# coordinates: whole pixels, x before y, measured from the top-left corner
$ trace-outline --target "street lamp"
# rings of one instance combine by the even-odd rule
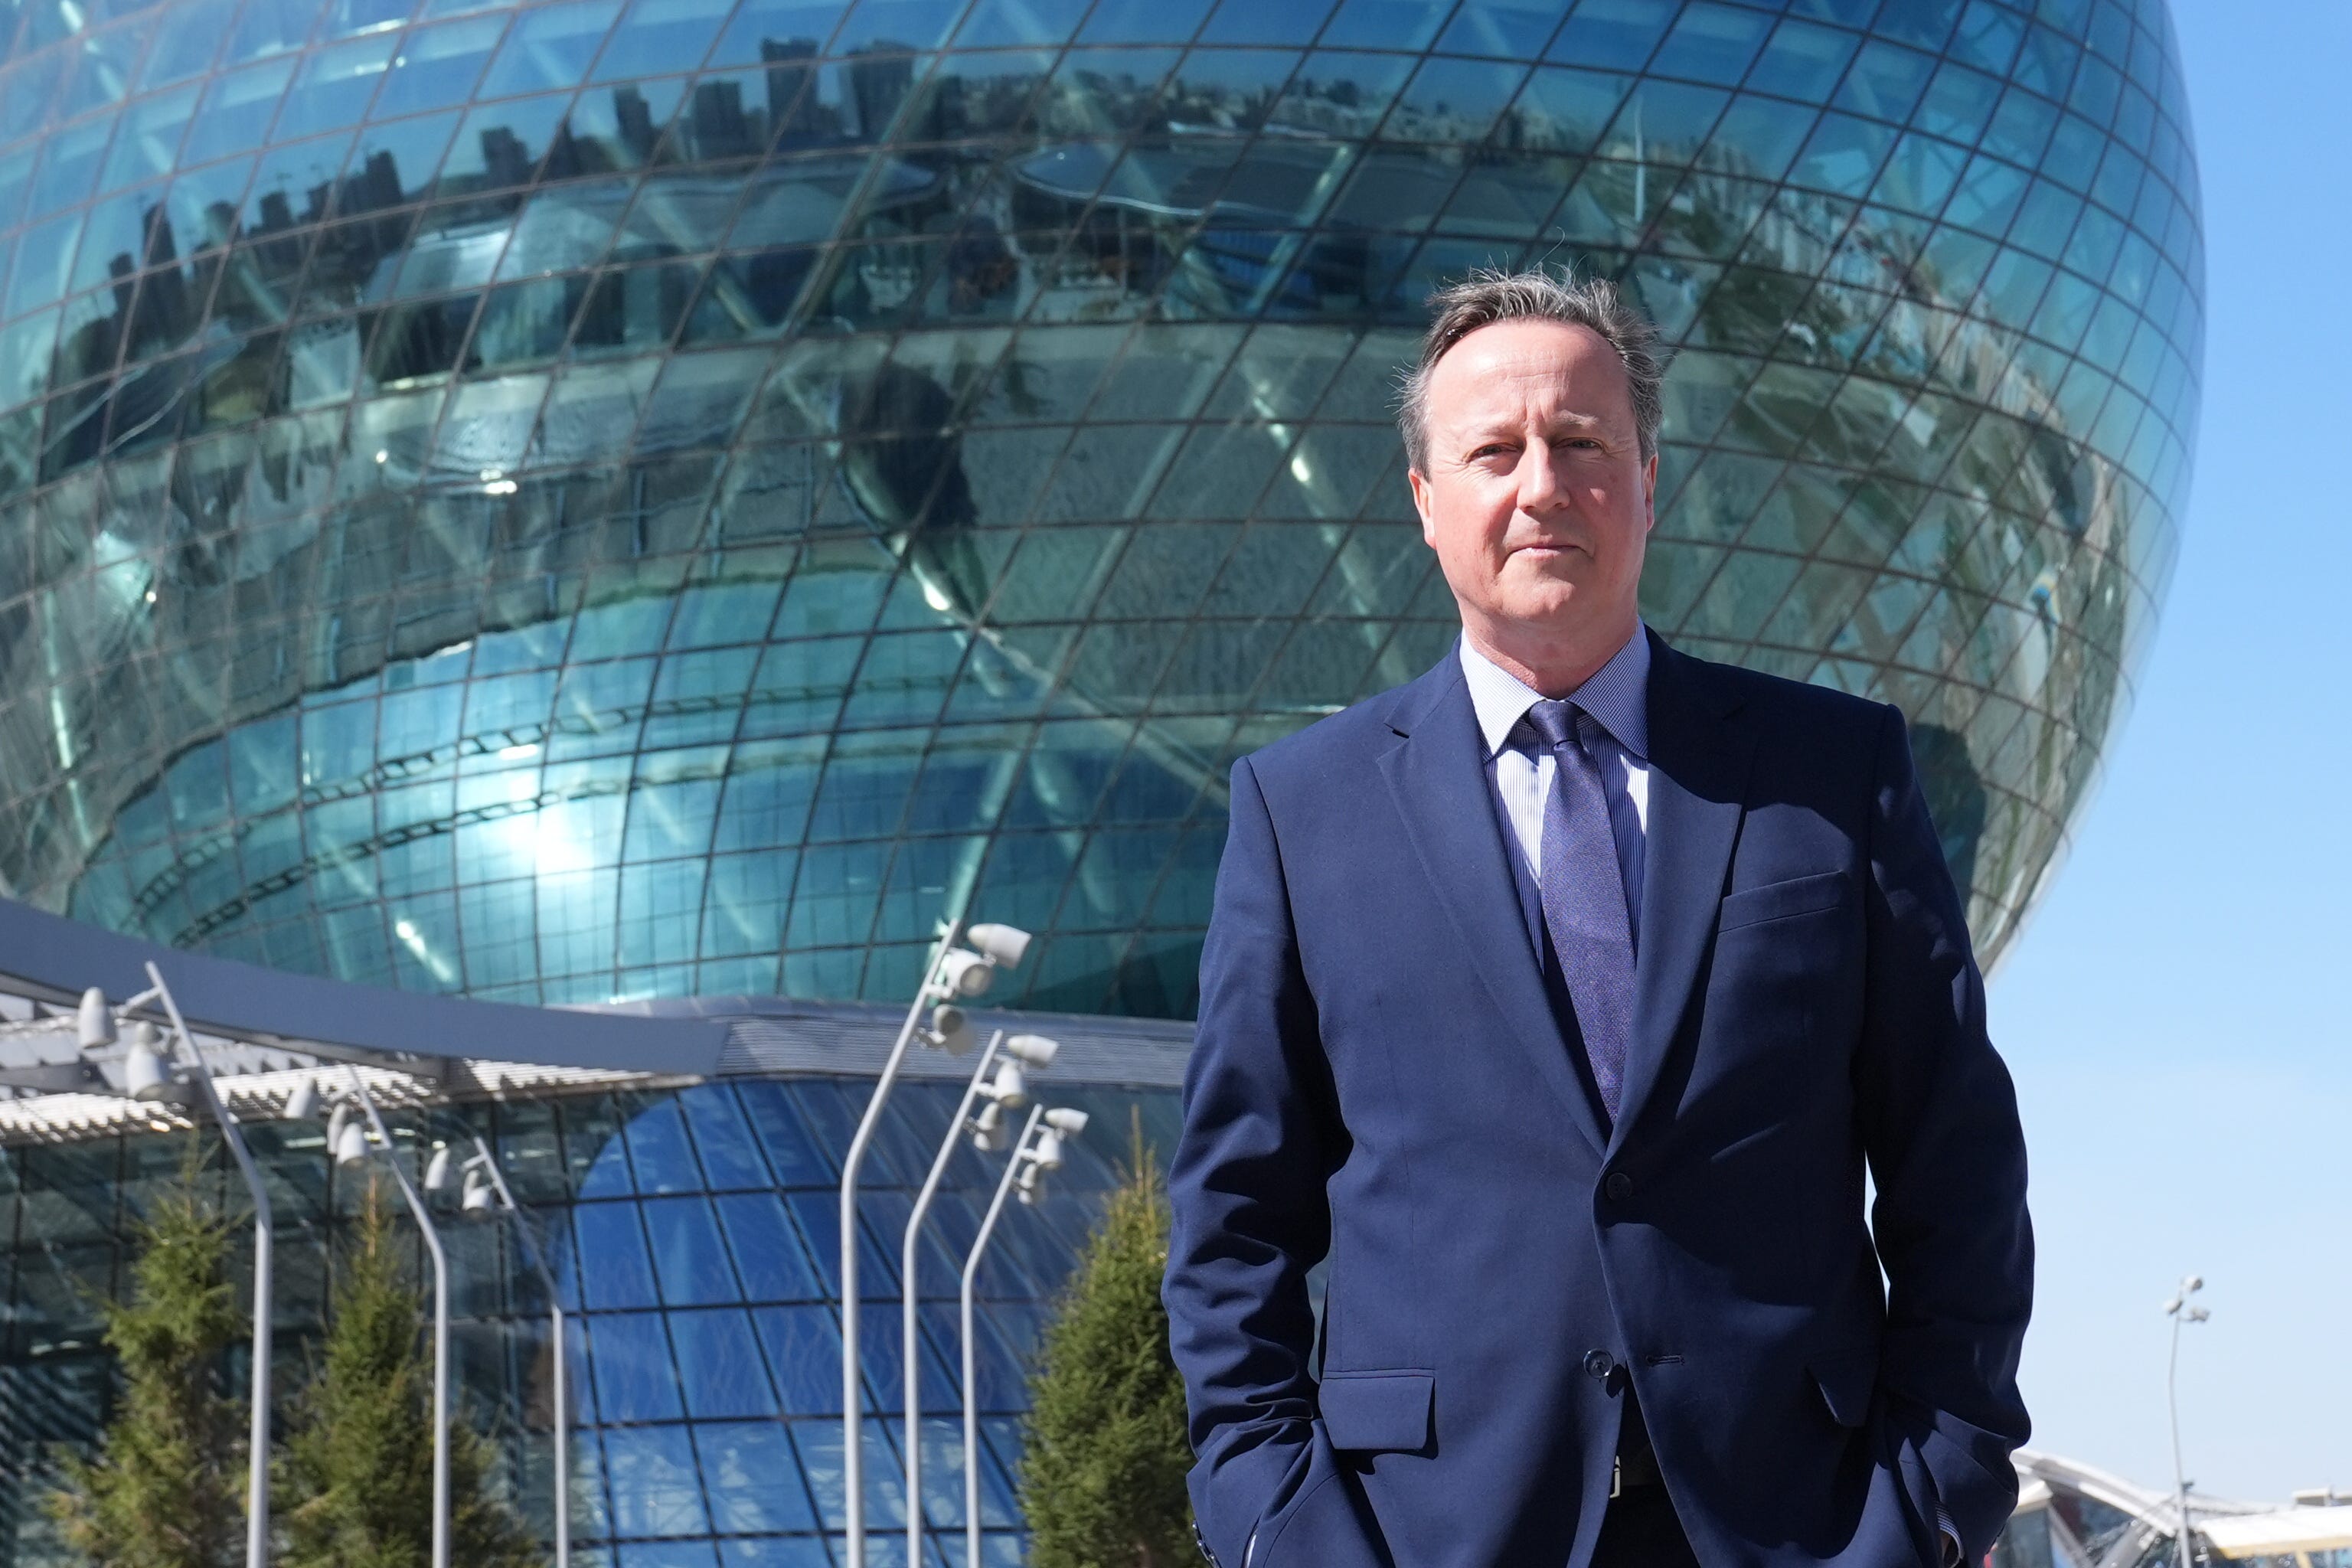
[[[553,1333],[553,1368],[555,1506],[555,1568],[570,1568],[569,1415],[566,1321],[558,1288],[530,1221],[515,1199],[487,1142],[475,1135],[476,1154],[464,1162],[460,1212],[467,1219],[489,1219],[502,1210],[511,1220],[547,1297]],[[446,1188],[452,1169],[451,1152],[446,1144],[436,1152],[424,1182],[428,1193]]]
[[[907,1050],[919,1033],[927,1046],[958,1055],[970,1048],[973,1036],[960,1003],[985,994],[998,969],[1018,966],[1031,941],[1029,933],[1011,926],[983,923],[971,926],[962,933],[970,947],[957,946],[955,925],[945,927],[927,959],[923,978],[845,1156],[839,1192],[840,1261],[844,1396],[843,1458],[848,1568],[866,1568],[861,1422],[862,1416],[856,1194],[860,1168]],[[930,1027],[919,1027],[925,1007],[932,1007]]]
[[[1034,1106],[1017,1141],[961,1274],[960,1304],[967,1568],[979,1564],[982,1542],[975,1348],[975,1283],[977,1271],[1001,1216],[1008,1193],[1016,1190],[1024,1205],[1034,1205],[1043,1195],[1042,1176],[1063,1164],[1065,1140],[1081,1135],[1089,1119],[1084,1110]]]
[[[196,1101],[216,1123],[249,1191],[255,1215],[247,1561],[247,1568],[267,1568],[269,1536],[269,1469],[273,1224],[268,1195],[237,1122],[222,1103],[209,1068],[189,1034],[178,1005],[154,963],[145,965],[151,986],[115,1010],[98,986],[86,990],[77,1010],[78,1042],[84,1054],[114,1044],[117,1017],[160,1002],[171,1025],[171,1041],[164,1042],[150,1023],[138,1023],[124,1058],[124,1094],[142,1103]]]
[[[982,1116],[1001,1119],[1004,1110],[1018,1110],[1028,1102],[1024,1065],[1039,1071],[1050,1066],[1060,1047],[1055,1040],[1031,1033],[1007,1038],[998,1029],[981,1056],[915,1201],[902,1237],[902,1344],[906,1491],[908,1501],[908,1563],[921,1564],[923,1524],[920,1483],[922,1459],[918,1310],[918,1237],[954,1150],[966,1134],[979,1135],[980,1129],[971,1111],[976,1099],[988,1100]]]
[[[328,1124],[328,1152],[336,1166],[352,1170],[366,1162],[373,1142],[392,1172],[426,1243],[435,1275],[433,1420],[434,1433],[431,1568],[450,1568],[451,1497],[449,1459],[448,1276],[446,1256],[426,1205],[400,1162],[398,1152],[357,1068],[346,1066],[358,1117],[352,1116],[352,1104],[336,1103]],[[289,1096],[289,1104],[315,1113],[320,1097],[315,1085],[306,1083]]]
[[[2179,1521],[2176,1535],[2176,1568],[2191,1568],[2190,1527],[2189,1510],[2189,1486],[2182,1459],[2177,1397],[2177,1371],[2181,1326],[2185,1323],[2200,1323],[2210,1320],[2209,1310],[2189,1303],[2189,1298],[2203,1288],[2201,1277],[2191,1275],[2183,1278],[2179,1291],[2166,1301],[2163,1309],[2172,1320],[2171,1343],[2168,1372],[2168,1401],[2176,1478],[2176,1493]]]

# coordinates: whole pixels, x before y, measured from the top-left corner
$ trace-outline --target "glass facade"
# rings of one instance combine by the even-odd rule
[[[1412,526],[1389,403],[1431,287],[1475,265],[1566,264],[1622,278],[1677,343],[1646,613],[1683,647],[1900,702],[1986,953],[2011,939],[2084,795],[2163,595],[2193,441],[2203,313],[2198,190],[2176,44],[2158,0],[0,0],[0,877],[16,896],[117,929],[300,972],[536,1003],[690,993],[903,996],[943,909],[1038,930],[1014,1005],[1185,1016],[1234,755],[1427,667],[1452,636],[1453,609]]]
[[[675,1090],[571,1094],[387,1115],[413,1163],[429,1141],[488,1137],[543,1237],[575,1328],[570,1346],[575,1562],[584,1568],[827,1568],[827,1534],[843,1529],[836,1169],[871,1080],[732,1079]],[[0,1565],[70,1568],[41,1501],[57,1481],[57,1449],[92,1442],[118,1373],[100,1341],[103,1303],[126,1286],[136,1220],[157,1192],[179,1181],[187,1134],[142,1134],[0,1149]],[[461,1224],[453,1210],[440,1225],[452,1261],[453,1359],[462,1408],[505,1452],[500,1485],[541,1537],[552,1539],[552,1350],[545,1300],[505,1225]],[[1104,1150],[1076,1140],[1041,1204],[1007,1214],[979,1275],[978,1394],[988,1564],[1021,1560],[1013,1485],[1028,1353],[1116,1175]],[[898,1089],[865,1166],[863,1293],[870,1563],[904,1565],[899,1284],[900,1228],[957,1100],[954,1087],[914,1082]],[[276,1223],[278,1396],[285,1402],[309,1373],[340,1241],[349,1234],[369,1178],[332,1168],[318,1126],[257,1121],[247,1130],[270,1184]],[[956,1293],[961,1261],[1002,1166],[964,1150],[950,1165],[922,1256],[924,1506],[948,1568],[964,1556]],[[1124,1138],[1135,1114],[1150,1145],[1171,1148],[1178,1106],[1172,1090],[1056,1089],[1053,1100],[1092,1111],[1101,1144]],[[215,1142],[207,1183],[233,1215],[245,1201]],[[251,1253],[240,1227],[232,1257],[241,1276]]]

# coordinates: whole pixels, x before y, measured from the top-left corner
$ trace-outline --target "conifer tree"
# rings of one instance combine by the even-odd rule
[[[1139,1116],[1134,1126],[1132,1167],[1114,1194],[1044,1341],[1033,1384],[1020,1479],[1021,1503],[1031,1532],[1031,1568],[1171,1568],[1195,1561],[1185,1479],[1190,1465],[1182,1385],[1171,1354],[1169,1321],[1159,1293],[1169,1247],[1170,1205],[1157,1163],[1142,1142]]]
[[[243,1405],[222,1393],[222,1356],[247,1330],[228,1276],[229,1224],[198,1194],[203,1146],[193,1135],[179,1185],[166,1192],[136,1234],[141,1248],[128,1300],[107,1307],[105,1339],[119,1359],[124,1382],[119,1404],[95,1458],[64,1457],[65,1486],[47,1501],[68,1543],[98,1568],[231,1568],[242,1560],[245,1457]]]
[[[382,1195],[372,1187],[332,1298],[320,1362],[300,1401],[284,1461],[280,1516],[287,1545],[278,1560],[283,1568],[425,1568],[430,1562],[432,1519],[431,1362],[419,1344],[424,1300],[403,1277]],[[461,1418],[453,1421],[451,1436],[452,1561],[467,1568],[529,1568],[538,1554],[512,1511],[485,1489],[490,1446]]]

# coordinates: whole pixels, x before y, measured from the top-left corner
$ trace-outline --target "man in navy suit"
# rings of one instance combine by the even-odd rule
[[[1864,1568],[1981,1561],[2015,1502],[2010,1454],[2029,1434],[2013,1374],[2032,1296],[2025,1159],[2011,1080],[1989,1041],[1970,940],[1895,708],[1680,655],[1640,624],[1636,589],[1653,511],[1663,365],[1653,330],[1605,285],[1486,274],[1443,293],[1402,414],[1416,504],[1465,625],[1457,649],[1421,677],[1237,763],[1171,1189],[1175,1221],[1165,1290],[1198,1459],[1191,1483],[1202,1552],[1223,1568],[1723,1568],[1831,1563]],[[1308,1278],[1328,1266],[1319,1324]]]

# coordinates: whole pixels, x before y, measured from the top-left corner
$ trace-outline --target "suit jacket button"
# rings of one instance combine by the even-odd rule
[[[1604,1184],[1604,1190],[1608,1198],[1614,1203],[1624,1203],[1632,1197],[1634,1190],[1633,1179],[1622,1170],[1612,1172],[1607,1177]]]
[[[1607,1380],[1615,1369],[1616,1363],[1610,1353],[1601,1350],[1596,1349],[1589,1352],[1583,1360],[1584,1370],[1596,1380]]]

